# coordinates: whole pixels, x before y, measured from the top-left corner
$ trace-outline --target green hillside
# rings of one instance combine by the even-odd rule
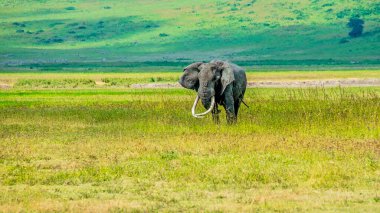
[[[306,63],[380,64],[380,32],[379,21],[380,5],[379,1],[357,0],[286,0],[282,1],[268,0],[237,0],[233,1],[217,0],[184,0],[180,1],[130,0],[121,1],[87,0],[1,0],[0,5],[0,67],[34,64],[100,64],[105,66],[133,62],[180,62],[185,63],[195,60],[207,60],[216,58],[255,63]],[[351,17],[357,17],[365,21],[363,34],[355,39],[347,36],[351,29],[346,26]]]

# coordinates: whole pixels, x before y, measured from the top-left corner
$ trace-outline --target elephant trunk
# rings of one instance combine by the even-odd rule
[[[199,101],[199,97],[198,94],[193,105],[192,110],[192,115],[196,118],[202,118],[207,114],[211,112],[215,104],[215,98],[213,95],[211,98],[211,104],[209,108],[206,112],[197,114],[195,112],[196,107]]]

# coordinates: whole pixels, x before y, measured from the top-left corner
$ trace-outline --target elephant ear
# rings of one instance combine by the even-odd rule
[[[223,94],[227,86],[233,82],[235,80],[234,73],[232,66],[227,62],[222,62],[220,63],[219,63],[221,71],[221,77],[222,89],[221,94]]]
[[[199,86],[199,83],[198,74],[200,70],[199,67],[204,63],[202,62],[199,62],[191,64],[185,68],[184,69],[184,73],[180,78],[179,83],[185,88],[194,90],[198,90]]]

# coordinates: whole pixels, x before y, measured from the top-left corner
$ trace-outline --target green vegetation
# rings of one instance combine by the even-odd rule
[[[160,83],[167,82],[174,83],[178,81],[178,74],[173,73],[172,76],[174,77],[163,78],[165,77],[155,77],[135,78],[101,78],[102,82],[104,82],[106,86],[120,86],[129,87],[131,84],[136,83],[153,83],[157,82]]]
[[[298,65],[326,65],[379,64],[378,49],[379,36],[378,21],[379,5],[376,1],[358,0],[338,0],[333,2],[325,0],[288,0],[279,2],[274,0],[241,0],[227,1],[205,0],[161,1],[146,0],[142,1],[120,1],[116,0],[106,1],[60,1],[56,0],[46,1],[0,1],[0,31],[0,67],[17,66],[28,67],[51,66],[67,67],[74,66],[81,67],[114,66],[120,63],[127,67],[131,63],[151,63],[155,66],[165,63],[178,66],[194,60],[208,60],[216,58],[245,62],[250,65],[262,64],[281,65],[285,64]],[[365,24],[361,27],[362,33],[353,39],[348,35],[351,30],[346,26],[350,19],[362,20]]]
[[[81,79],[61,79],[63,80],[53,79],[48,80],[46,79],[29,79],[27,80],[21,80],[17,81],[14,87],[21,88],[64,88],[71,87],[69,88],[84,87],[94,87],[95,85],[95,81],[91,80]]]
[[[199,119],[191,117],[190,109],[195,97],[195,92],[183,89],[137,89],[139,84],[157,85],[177,82],[183,67],[194,61],[208,61],[215,58],[232,61],[248,69],[248,82],[270,82],[311,81],[324,79],[369,82],[380,78],[379,63],[379,20],[380,5],[377,1],[359,0],[197,0],[166,1],[148,0],[72,0],[68,1],[48,0],[2,0],[0,7],[0,212],[68,212],[131,211],[152,212],[159,211],[254,212],[258,211],[295,212],[360,212],[380,212],[380,87],[290,88],[248,88],[244,101],[251,107],[242,106],[237,125],[227,126],[223,110],[221,125],[213,124],[210,117]]]
[[[4,211],[107,211],[139,210],[144,211],[261,211],[379,211],[380,167],[379,145],[380,137],[380,88],[334,88],[288,89],[248,89],[245,99],[251,108],[242,107],[238,125],[226,126],[224,118],[220,126],[213,125],[211,118],[197,119],[191,117],[190,109],[195,96],[194,92],[183,89],[52,89],[43,89],[35,82],[52,82],[67,85],[67,80],[55,81],[66,74],[50,74],[36,80],[17,80],[17,82],[32,82],[29,87],[0,90],[0,209]],[[33,79],[33,74],[12,74],[8,80],[12,81],[26,75],[28,79]],[[117,74],[95,74],[97,79],[113,79]],[[170,79],[173,73],[162,73],[152,78]],[[78,74],[66,79],[88,79],[89,74]],[[292,77],[302,77],[302,73],[296,71]],[[266,74],[267,78],[274,77],[273,73]],[[77,83],[90,81],[72,80]],[[343,75],[351,75],[345,72],[337,72]],[[42,76],[35,74],[34,79]],[[125,78],[133,78],[131,74]]]
[[[0,73],[0,85],[6,85],[11,87],[28,89],[41,88],[90,88],[94,87],[98,88],[111,87],[120,87],[122,88],[131,86],[132,84],[163,83],[175,83],[179,80],[180,72],[157,72],[151,73],[147,72],[141,73],[134,72],[130,73],[79,73],[48,72],[42,74],[41,72],[29,73],[15,73],[9,72],[7,73]],[[270,81],[274,82],[285,81],[304,81],[330,79],[373,79],[380,78],[380,71],[376,70],[355,70],[351,71],[280,71],[272,72],[266,71],[256,72],[248,72],[247,77],[249,82],[266,82]]]

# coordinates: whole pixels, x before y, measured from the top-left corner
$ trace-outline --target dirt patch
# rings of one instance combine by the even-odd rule
[[[10,85],[4,84],[0,84],[0,89],[9,89],[12,87]]]
[[[134,88],[179,88],[181,87],[179,83],[148,83],[146,84],[133,84],[129,87]]]
[[[100,80],[96,80],[95,83],[97,86],[102,86],[106,85],[106,83]]]
[[[265,88],[286,88],[309,87],[335,87],[339,86],[346,87],[361,87],[376,86],[380,86],[380,79],[330,79],[326,80],[313,80],[297,81],[275,82],[270,81],[256,82],[248,82],[248,87],[258,88],[262,87]]]

